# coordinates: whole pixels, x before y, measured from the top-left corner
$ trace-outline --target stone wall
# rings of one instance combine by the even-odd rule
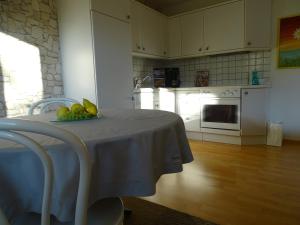
[[[59,38],[58,29],[57,12],[55,0],[0,0],[0,34],[2,39],[9,40],[10,44],[15,43],[19,46],[23,46],[35,55],[36,51],[38,56],[31,60],[27,59],[27,52],[23,53],[20,48],[15,50],[13,47],[8,51],[3,40],[0,40],[0,116],[13,116],[26,114],[29,106],[33,102],[45,97],[57,97],[63,95],[63,85],[61,73],[61,67],[59,49]],[[41,89],[36,88],[38,80],[27,80],[27,89],[32,88],[31,92],[27,90],[21,90],[20,82],[26,81],[26,79],[40,79]],[[8,63],[10,54],[14,54],[14,58],[19,58],[19,61],[16,60],[15,64]],[[9,97],[6,92],[9,88],[11,92]],[[20,67],[23,67],[24,74],[22,74]],[[24,57],[20,59],[20,54],[24,54]],[[36,75],[31,76],[32,72]],[[26,76],[28,78],[22,77],[19,76]]]

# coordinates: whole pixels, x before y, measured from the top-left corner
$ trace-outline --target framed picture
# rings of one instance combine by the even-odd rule
[[[195,87],[205,87],[209,85],[209,71],[205,70],[203,71],[197,71],[197,72],[194,82]]]
[[[281,18],[279,21],[278,48],[278,68],[284,69],[285,68],[300,68],[300,15],[296,16],[294,16],[285,18]]]

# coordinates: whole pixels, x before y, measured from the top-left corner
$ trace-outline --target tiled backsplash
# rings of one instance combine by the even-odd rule
[[[145,58],[133,57],[133,76],[136,77],[142,77],[140,78],[150,75],[152,76],[153,70],[154,68],[158,68],[165,67],[166,65],[166,61],[164,60],[151,59]],[[144,86],[152,86],[152,81],[146,80],[144,84]]]
[[[143,77],[152,73],[153,68],[162,67],[176,67],[180,68],[181,87],[194,87],[194,81],[198,71],[209,70],[209,86],[245,85],[249,84],[249,74],[253,71],[258,71],[260,80],[264,84],[270,84],[271,53],[268,51],[261,52],[239,53],[224,55],[210,56],[186,59],[170,60],[157,60],[151,59],[133,58],[133,64],[134,76]]]

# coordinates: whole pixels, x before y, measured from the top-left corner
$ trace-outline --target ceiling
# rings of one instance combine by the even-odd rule
[[[229,0],[137,0],[140,2],[165,14],[169,16],[175,15],[180,13],[196,9],[223,2],[227,1]]]

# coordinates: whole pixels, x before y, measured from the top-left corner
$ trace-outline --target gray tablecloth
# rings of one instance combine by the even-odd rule
[[[55,125],[74,132],[84,140],[87,145],[93,161],[93,170],[90,197],[90,204],[104,197],[123,196],[149,196],[154,194],[156,182],[162,174],[178,172],[182,171],[182,164],[191,162],[193,159],[186,136],[183,122],[179,116],[170,112],[143,110],[105,110],[103,118],[94,120],[70,122],[49,122]],[[41,208],[43,184],[43,171],[41,163],[33,153],[15,144],[0,140],[0,207],[10,216],[25,210],[40,212]],[[54,162],[54,173],[55,179],[52,206],[52,212],[60,221],[67,221],[71,219],[74,213],[79,175],[79,167],[76,155],[68,146],[55,139],[39,135],[31,135],[47,147]],[[21,118],[46,122],[55,120],[54,113]]]

